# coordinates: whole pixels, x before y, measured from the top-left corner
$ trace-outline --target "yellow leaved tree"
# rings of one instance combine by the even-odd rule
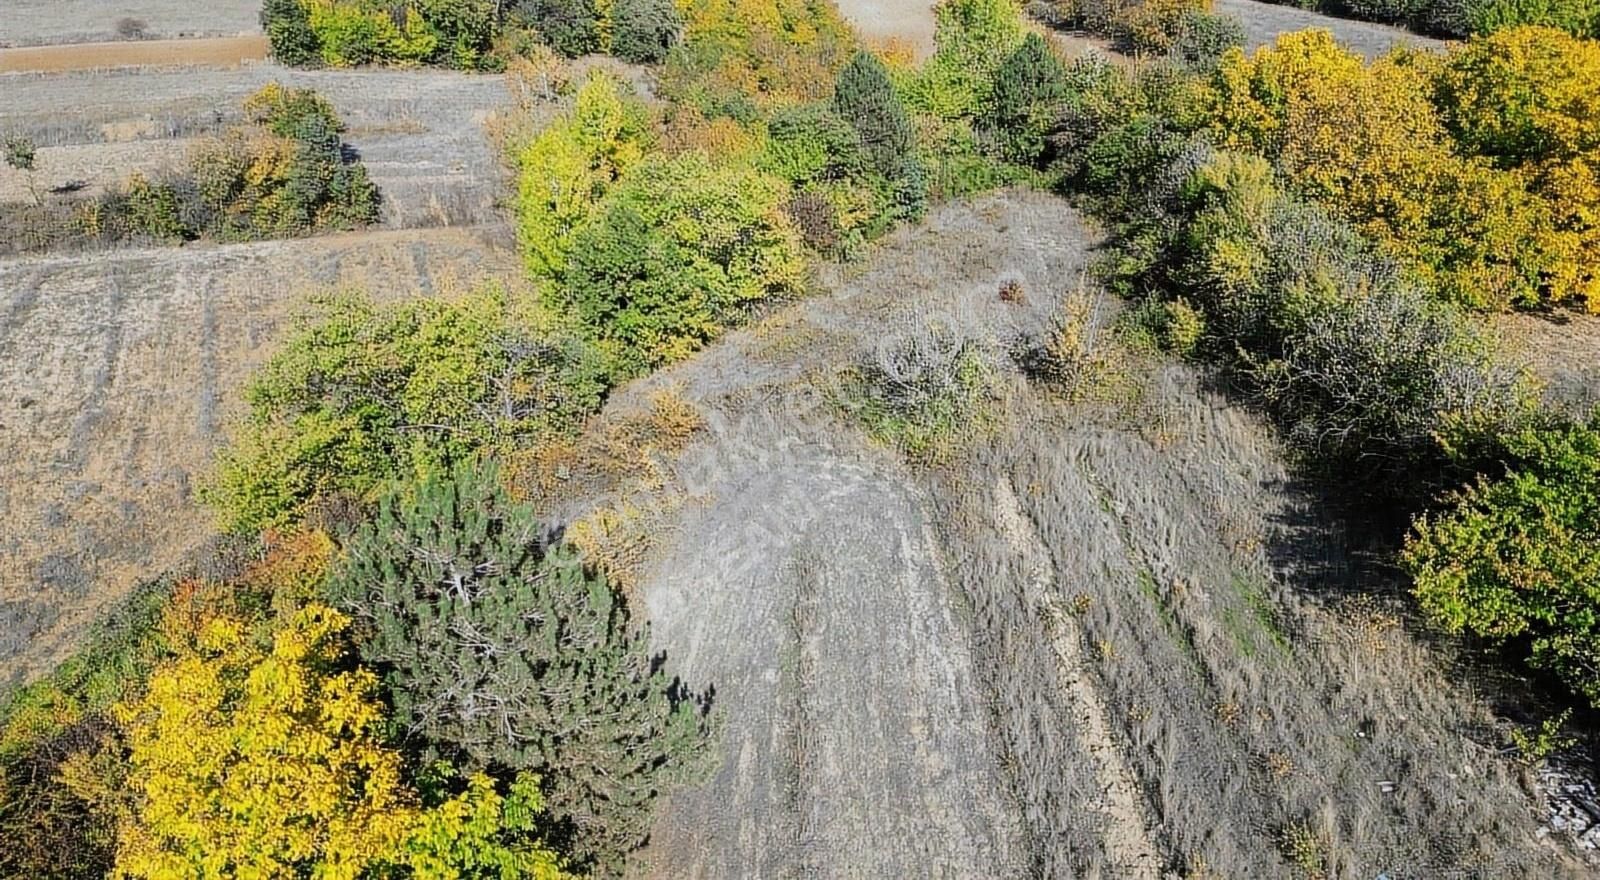
[[[120,824],[114,876],[133,878],[309,877],[332,880],[370,876],[487,877],[565,878],[558,856],[538,841],[533,822],[541,807],[537,787],[529,777],[517,780],[503,797],[488,777],[473,776],[464,792],[432,806],[404,780],[401,756],[381,742],[382,709],[374,673],[343,663],[346,617],[332,608],[312,603],[294,615],[265,648],[250,638],[245,622],[222,616],[203,623],[193,641],[152,675],[146,695],[114,708],[129,751],[129,785],[136,804]]]

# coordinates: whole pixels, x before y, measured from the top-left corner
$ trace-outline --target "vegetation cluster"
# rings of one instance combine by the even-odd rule
[[[373,0],[265,0],[260,18],[276,59],[290,66],[350,67],[371,64],[434,65],[466,70],[502,70],[509,59],[527,55],[532,47],[544,46],[570,58],[600,52],[638,63],[658,63],[677,40],[682,28],[682,16],[672,0],[404,0],[398,3]]]
[[[253,94],[244,103],[245,122],[193,148],[184,171],[149,177],[137,174],[97,197],[46,200],[36,194],[34,203],[0,203],[0,254],[124,243],[174,243],[199,239],[241,241],[302,235],[317,231],[357,228],[377,221],[380,198],[363,165],[349,157],[339,135],[344,127],[328,102],[311,90],[286,88],[274,83]],[[32,174],[37,159],[31,144],[17,138],[9,147],[11,165]]]

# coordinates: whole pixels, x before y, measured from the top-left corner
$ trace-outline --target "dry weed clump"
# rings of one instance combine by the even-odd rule
[[[542,507],[565,494],[564,488],[572,483],[581,488],[625,488],[635,491],[655,491],[665,487],[669,477],[661,465],[660,456],[681,450],[706,424],[703,416],[678,388],[665,388],[652,394],[648,411],[595,422],[575,440],[561,440],[540,444],[512,455],[510,483],[517,495]]]
[[[972,437],[985,423],[985,415],[997,389],[996,367],[982,345],[942,326],[927,324],[888,338],[843,375],[835,396],[842,409],[857,418],[874,438],[896,448],[916,462],[930,463],[945,458],[960,439]]]
[[[1302,880],[1324,880],[1327,876],[1327,864],[1326,847],[1320,835],[1306,821],[1297,821],[1284,826],[1279,833],[1279,846],[1283,855],[1297,870]]]
[[[526,57],[517,56],[508,62],[504,76],[504,83],[511,100],[508,107],[496,111],[483,125],[486,135],[498,154],[509,160],[539,132],[552,111],[552,106],[572,91],[572,74],[567,62],[547,46],[538,45],[529,49]]]
[[[1026,302],[1026,296],[1021,279],[1013,277],[1003,280],[1000,284],[998,290],[998,296],[1001,301],[1008,304],[1022,304]]]
[[[1063,295],[1060,307],[1042,338],[1022,341],[1013,354],[1028,376],[1059,391],[1070,401],[1114,402],[1127,400],[1133,393],[1129,353],[1114,335],[1104,294],[1092,295],[1081,285]]]
[[[631,502],[622,502],[615,505],[597,508],[569,525],[564,534],[565,540],[579,551],[586,566],[603,575],[609,583],[632,596],[637,588],[640,574],[665,510],[637,505]]]
[[[1393,612],[1384,607],[1371,595],[1360,595],[1345,600],[1339,603],[1334,619],[1342,624],[1338,630],[1363,651],[1380,654],[1388,649],[1393,635],[1400,627],[1399,617]]]
[[[685,447],[706,425],[704,417],[678,388],[665,388],[651,395],[649,410],[596,424],[577,439],[541,444],[514,457],[511,484],[517,495],[548,511],[560,500],[596,490],[612,490],[622,499],[594,509],[566,526],[565,540],[580,551],[586,564],[620,588],[631,591],[637,584],[642,565],[669,513],[683,502],[682,496],[670,489],[671,479],[662,458]]]

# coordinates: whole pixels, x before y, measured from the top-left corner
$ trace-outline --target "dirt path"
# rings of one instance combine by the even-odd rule
[[[265,60],[270,49],[265,35],[241,35],[227,37],[72,44],[0,49],[0,73],[57,72],[134,67],[177,67],[181,66],[234,67]]]
[[[1111,731],[1111,714],[1093,679],[1093,672],[1085,657],[1085,638],[1071,611],[1066,608],[1054,567],[1035,526],[1028,521],[1008,478],[1000,477],[994,487],[994,517],[1012,553],[1024,560],[1029,571],[1027,603],[1044,623],[1057,656],[1058,671],[1072,715],[1078,722],[1078,748],[1089,756],[1102,800],[1090,806],[1101,811],[1106,820],[1101,832],[1111,876],[1133,880],[1155,880],[1162,875],[1162,862],[1150,837],[1136,777]]]
[[[839,11],[854,27],[859,34],[870,42],[881,42],[891,40],[903,41],[913,47],[920,58],[931,54],[934,48],[935,21],[933,11],[935,0],[836,0]]]

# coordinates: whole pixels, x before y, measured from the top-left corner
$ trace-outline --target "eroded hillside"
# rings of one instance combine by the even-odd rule
[[[660,648],[687,682],[711,683],[726,724],[715,778],[671,797],[642,861],[644,876],[1050,876],[1159,877],[1174,866],[1223,876],[1294,877],[1285,840],[1321,848],[1333,877],[1582,876],[1581,869],[1539,838],[1534,802],[1485,732],[1492,719],[1410,634],[1339,526],[1293,480],[1266,426],[1183,367],[1138,359],[1125,367],[1140,393],[1125,407],[1069,403],[1009,374],[995,423],[942,465],[915,468],[868,438],[830,402],[832,376],[895,336],[937,323],[1002,354],[1041,329],[1062,295],[1078,285],[1095,240],[1068,206],[1044,196],[1010,192],[939,210],[922,227],[899,234],[860,267],[829,270],[820,294],[627,391],[607,412],[624,420],[666,394],[682,398],[705,418],[697,440],[596,496],[596,485],[568,486],[570,530],[586,529],[600,507],[615,539],[644,524],[658,537],[635,557],[637,582]],[[1006,279],[1020,279],[1026,302],[1005,302],[996,292]]]

